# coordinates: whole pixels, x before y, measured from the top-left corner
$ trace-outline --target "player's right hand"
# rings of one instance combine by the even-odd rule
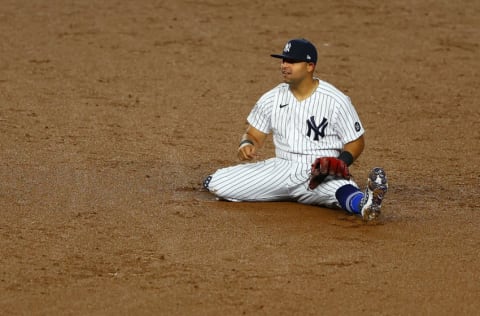
[[[317,158],[311,166],[311,175],[309,183],[309,188],[313,190],[324,181],[327,176],[335,176],[339,178],[350,179],[351,177],[347,164],[343,161],[337,158],[333,157],[321,157]]]
[[[256,149],[254,145],[249,144],[245,144],[245,145],[239,147],[238,150],[238,157],[241,161],[252,160],[257,157]]]
[[[333,157],[320,157],[315,160],[311,167],[311,174],[315,176],[318,175],[328,175],[335,176],[339,178],[350,179],[351,177],[348,167],[345,162],[337,158]]]

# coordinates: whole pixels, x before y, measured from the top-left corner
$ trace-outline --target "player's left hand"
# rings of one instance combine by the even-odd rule
[[[244,145],[239,147],[238,149],[238,153],[237,153],[239,160],[244,161],[252,160],[256,158],[258,155],[255,146],[250,144],[246,144]]]
[[[311,175],[309,183],[309,189],[315,189],[318,185],[322,183],[325,178],[330,175],[349,180],[351,177],[347,164],[343,161],[337,158],[333,157],[320,157],[315,160],[311,167]]]

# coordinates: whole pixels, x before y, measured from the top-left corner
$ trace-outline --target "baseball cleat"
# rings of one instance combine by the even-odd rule
[[[388,189],[387,176],[382,168],[377,167],[372,169],[369,175],[367,183],[367,187],[365,191],[364,196],[361,203],[361,214],[364,221],[370,221],[378,218],[381,212],[381,204],[386,193]]]

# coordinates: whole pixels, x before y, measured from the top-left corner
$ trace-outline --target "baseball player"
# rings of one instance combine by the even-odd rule
[[[245,163],[217,170],[203,181],[203,186],[220,199],[231,201],[295,201],[301,203],[342,209],[362,217],[364,221],[374,220],[380,215],[381,204],[388,187],[386,174],[382,168],[375,168],[369,173],[366,189],[362,192],[352,178],[348,167],[357,159],[364,149],[364,130],[357,113],[349,98],[332,85],[313,76],[317,61],[317,50],[312,43],[304,39],[293,39],[287,42],[281,54],[274,54],[270,56],[281,59],[281,71],[283,82],[261,96],[246,119],[249,124],[240,142],[238,150],[238,158]],[[260,161],[257,155],[264,144],[268,133],[272,133],[276,157]]]

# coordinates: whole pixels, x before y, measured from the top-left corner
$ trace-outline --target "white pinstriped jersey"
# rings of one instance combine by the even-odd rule
[[[311,96],[299,102],[290,91],[288,84],[282,83],[261,96],[247,118],[248,122],[254,127],[264,133],[272,133],[277,157],[219,169],[207,179],[203,185],[220,198],[232,201],[295,201],[307,204],[339,207],[335,192],[341,187],[348,184],[358,187],[354,181],[329,177],[312,191],[308,186],[311,165],[316,158],[329,156],[337,157],[345,144],[355,140],[365,133],[357,113],[349,98],[329,83],[315,78],[320,83]]]
[[[280,84],[263,95],[258,101],[250,113],[247,119],[250,124],[260,131],[267,134],[273,131],[273,138],[277,157],[303,163],[310,164],[318,157],[332,156],[337,157],[346,143],[353,141],[360,137],[364,132],[360,119],[348,96],[344,94],[332,85],[324,81],[314,78],[320,82],[318,86],[311,96],[304,100],[298,101],[289,89],[289,85],[285,83]]]

